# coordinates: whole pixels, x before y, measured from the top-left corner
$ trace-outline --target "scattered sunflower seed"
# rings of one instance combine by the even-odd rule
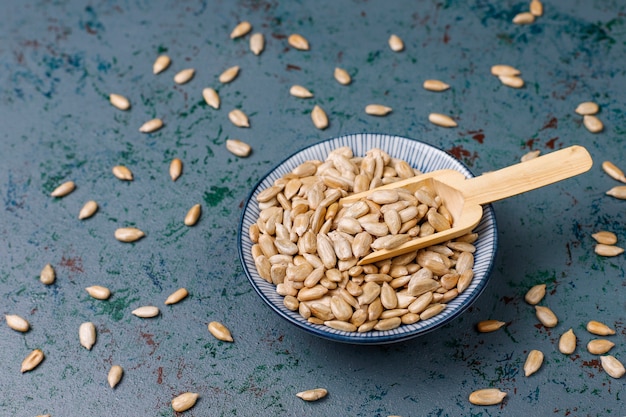
[[[597,117],[593,115],[584,115],[583,118],[583,124],[587,129],[589,132],[593,133],[597,133],[601,132],[604,128],[603,124],[598,117]]]
[[[546,284],[539,284],[532,287],[525,295],[525,300],[528,304],[535,305],[539,303],[544,297],[546,293]]]
[[[290,94],[293,96],[300,98],[309,98],[313,97],[313,93],[306,88],[302,86],[298,85],[293,85],[290,89]]]
[[[334,77],[338,83],[339,83],[343,85],[349,85],[352,81],[351,77],[348,72],[344,69],[337,67],[334,70]]]
[[[115,234],[114,233],[116,239],[123,242],[133,242],[138,240],[145,236],[145,233],[139,229],[132,227],[127,227],[125,228],[120,228],[116,229]]]
[[[602,168],[606,174],[607,174],[612,178],[618,181],[626,183],[626,177],[623,171],[610,161],[604,161],[602,164]]]
[[[539,150],[533,150],[535,151],[531,151],[523,155],[520,159],[521,162],[525,162],[536,158],[540,155],[541,151]]]
[[[517,76],[521,74],[520,70],[516,68],[509,65],[502,64],[498,64],[491,67],[491,74],[495,76]]]
[[[528,355],[524,365],[524,370],[526,378],[527,377],[533,374],[539,370],[542,364],[544,359],[544,355],[541,351],[537,350],[531,350]]]
[[[129,100],[125,97],[121,95],[112,93],[109,97],[110,103],[115,107],[121,110],[126,110],[130,108],[130,104]]]
[[[392,108],[390,107],[378,104],[370,104],[365,107],[365,112],[370,115],[379,116],[384,116],[388,114],[392,111]]]
[[[89,218],[95,214],[98,209],[98,205],[96,201],[91,200],[87,202],[86,202],[84,206],[81,209],[78,216],[79,219],[82,220]]]
[[[30,329],[30,325],[28,321],[18,315],[8,315],[8,313],[5,317],[7,325],[12,329],[22,333],[26,332]]]
[[[574,334],[573,329],[570,328],[568,331],[562,334],[559,340],[559,351],[564,354],[570,355],[574,352],[576,347],[577,341],[576,335]]]
[[[499,329],[506,324],[505,322],[496,320],[485,320],[480,322],[479,322],[476,327],[479,332],[484,333],[489,332],[493,332]]]
[[[587,350],[592,354],[602,354],[606,353],[612,349],[616,344],[606,339],[595,339],[588,342],[587,346]]]
[[[425,80],[423,84],[423,88],[429,91],[440,92],[448,90],[451,86],[442,81],[434,79],[427,79],[429,80]]]
[[[213,321],[208,324],[208,330],[216,339],[228,342],[233,342],[232,336],[228,328],[226,328],[223,324]]]
[[[110,297],[111,293],[109,289],[105,287],[96,285],[97,286],[93,286],[87,287],[85,289],[90,296],[96,299],[102,300],[106,300]]]
[[[605,355],[601,357],[601,363],[603,368],[608,375],[615,379],[619,379],[626,373],[626,369],[622,363],[612,355]]]
[[[110,369],[107,377],[107,381],[109,384],[111,388],[115,388],[121,380],[121,379],[123,375],[123,369],[121,366],[117,365],[113,365]]]
[[[170,163],[169,170],[169,174],[172,180],[172,181],[176,181],[181,175],[182,173],[182,169],[183,165],[181,160],[178,158],[173,158],[171,162]]]
[[[325,397],[328,393],[327,389],[321,388],[317,388],[313,389],[300,392],[297,393],[296,396],[306,401],[316,401],[320,399]]]
[[[250,49],[253,53],[254,54],[258,56],[259,55],[263,52],[265,45],[265,39],[263,34],[261,33],[255,33],[250,37],[249,46],[250,44]]]
[[[176,74],[175,73],[174,79],[173,77],[175,83],[180,84],[184,84],[188,82],[192,79],[195,74],[195,69],[191,68],[187,68],[182,70]]]
[[[56,274],[53,267],[49,264],[46,264],[42,270],[40,274],[40,282],[41,282],[45,285],[50,285],[54,283],[56,278]]]
[[[602,256],[607,257],[611,257],[619,255],[624,253],[624,248],[612,245],[608,245],[599,243],[595,245],[594,250],[596,254]]]
[[[40,349],[35,349],[22,361],[21,368],[22,373],[30,371],[36,368],[43,360],[45,355],[43,353]]]
[[[498,78],[503,85],[513,88],[522,88],[524,85],[524,81],[521,77],[517,76],[499,76]]]
[[[79,340],[80,344],[88,350],[91,350],[96,341],[96,329],[94,324],[90,322],[85,322],[80,325],[79,330]]]
[[[617,237],[614,233],[606,231],[600,231],[593,234],[592,235],[593,238],[599,243],[609,245],[614,245],[617,241]]]
[[[532,15],[536,17],[539,17],[543,15],[543,5],[541,1],[539,0],[531,0],[529,10]]]
[[[246,143],[240,140],[234,139],[226,139],[226,147],[228,151],[237,156],[242,157],[246,157],[250,155],[251,151],[251,146]]]
[[[594,320],[587,322],[586,328],[589,332],[593,334],[602,336],[613,335],[617,332],[605,324]]]
[[[235,39],[244,36],[249,33],[252,29],[252,25],[247,21],[243,21],[238,24],[235,27],[232,31],[230,35],[230,39]]]
[[[215,89],[206,87],[208,88],[203,88],[202,95],[204,99],[207,104],[215,109],[219,109],[220,105],[220,99],[219,95]]]
[[[138,317],[143,318],[152,318],[157,316],[160,312],[157,306],[142,306],[132,311],[132,314]]]
[[[246,114],[242,111],[238,109],[235,109],[228,113],[229,120],[236,126],[239,127],[246,127],[244,128],[250,127],[249,120]]]
[[[328,118],[324,110],[319,106],[315,105],[311,113],[311,116],[314,126],[319,129],[322,130],[328,127]]]
[[[470,394],[469,399],[470,403],[477,405],[495,405],[501,403],[508,394],[496,388],[487,388],[474,391]]]
[[[162,72],[163,71],[168,68],[171,62],[171,59],[166,55],[162,55],[158,57],[157,58],[153,65],[153,72],[155,75]]]
[[[240,66],[232,66],[221,73],[219,77],[219,81],[224,84],[229,83],[235,79],[238,75],[240,70]]]
[[[578,105],[575,110],[576,113],[580,115],[594,115],[599,112],[599,106],[598,104],[594,102],[589,101],[587,102],[583,102]]]
[[[199,204],[195,204],[188,212],[185,217],[184,220],[184,224],[187,226],[194,226],[197,222],[200,216],[201,212],[201,205]]]
[[[543,325],[548,328],[555,327],[558,323],[558,319],[552,310],[544,306],[540,306],[536,305],[535,308],[536,312],[536,316]]]
[[[515,24],[522,25],[531,24],[535,21],[535,17],[532,13],[528,12],[521,12],[523,13],[519,13],[515,16],[514,17],[512,21]]]
[[[449,116],[443,114],[437,113],[430,113],[428,117],[429,121],[434,124],[443,127],[456,127],[457,123]]]
[[[607,191],[606,194],[607,195],[620,199],[626,199],[626,186],[616,186]]]
[[[197,401],[199,394],[197,393],[186,392],[174,398],[171,402],[172,407],[174,411],[178,412],[182,412],[187,410],[193,407]]]
[[[394,34],[392,34],[388,40],[389,47],[390,47],[392,51],[397,52],[401,52],[404,48],[404,43],[400,37]]]
[[[50,195],[53,197],[63,197],[71,193],[76,187],[74,182],[72,181],[68,181],[60,185],[52,191]]]
[[[151,133],[156,131],[162,128],[163,127],[163,123],[161,119],[157,118],[148,121],[143,124],[138,130],[142,133]]]
[[[288,41],[289,45],[290,45],[296,49],[301,50],[309,50],[310,46],[308,40],[306,39],[302,36],[298,34],[292,34],[288,37]]]
[[[112,171],[115,177],[121,180],[128,181],[132,181],[133,179],[133,175],[130,169],[125,166],[118,165],[118,166],[113,166]]]
[[[184,288],[180,288],[174,292],[170,295],[167,298],[164,303],[167,305],[175,304],[181,301],[189,295],[188,291]]]

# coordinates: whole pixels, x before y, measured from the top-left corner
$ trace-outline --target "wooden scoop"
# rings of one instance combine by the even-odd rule
[[[453,219],[451,228],[425,237],[416,238],[393,249],[376,251],[364,257],[358,264],[363,265],[390,258],[426,247],[444,242],[471,232],[481,220],[483,212],[481,205],[493,202],[560,181],[588,171],[593,163],[588,151],[583,146],[572,146],[542,156],[473,178],[468,179],[460,172],[453,170],[439,170],[400,181],[340,199],[340,206],[348,206],[367,197],[377,190],[403,188],[413,192],[425,185],[434,190],[450,213]]]

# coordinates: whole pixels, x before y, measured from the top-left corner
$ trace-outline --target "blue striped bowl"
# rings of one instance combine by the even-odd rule
[[[424,334],[448,323],[465,311],[483,291],[488,281],[495,257],[497,246],[497,229],[494,211],[490,205],[485,205],[483,218],[475,230],[479,234],[479,238],[475,243],[476,249],[473,281],[467,289],[449,303],[444,311],[432,318],[409,325],[403,325],[390,331],[372,331],[364,333],[339,331],[325,326],[312,324],[298,314],[287,309],[283,303],[283,297],[276,293],[275,286],[265,281],[257,272],[251,253],[252,243],[248,236],[249,227],[257,221],[259,213],[256,197],[261,191],[272,185],[275,180],[292,171],[295,167],[308,160],[325,160],[330,151],[343,146],[351,147],[355,155],[363,156],[370,148],[379,148],[387,152],[390,156],[403,159],[422,172],[428,172],[440,169],[452,169],[460,171],[467,177],[474,176],[464,164],[442,150],[419,141],[397,136],[381,134],[351,134],[317,143],[305,148],[286,158],[262,178],[255,186],[246,201],[241,218],[238,237],[239,256],[245,272],[252,286],[269,307],[280,316],[300,329],[316,336],[335,341],[356,344],[384,344],[402,341]]]

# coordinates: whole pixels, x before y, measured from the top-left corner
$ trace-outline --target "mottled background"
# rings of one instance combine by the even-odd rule
[[[626,363],[624,255],[605,259],[594,254],[591,233],[603,229],[615,232],[624,247],[626,203],[603,194],[617,183],[600,170],[601,161],[610,160],[625,169],[626,44],[625,3],[620,1],[545,0],[545,14],[529,27],[511,24],[514,14],[528,9],[527,1],[295,1],[23,0],[0,4],[0,314],[18,314],[30,320],[33,329],[24,335],[0,325],[0,414],[6,416],[174,416],[169,401],[181,392],[194,391],[202,396],[188,416],[568,416],[625,415],[623,381],[610,378],[584,346],[593,337],[583,328],[589,319],[601,320],[616,329],[612,354]],[[499,230],[499,250],[489,286],[470,310],[444,328],[400,344],[373,347],[353,346],[318,339],[290,326],[261,302],[242,272],[236,251],[237,226],[243,201],[254,183],[288,154],[323,139],[353,132],[382,132],[419,139],[442,148],[463,160],[476,174],[509,165],[533,149],[544,153],[577,143],[587,147],[596,162],[590,173],[495,204]],[[549,288],[544,303],[558,314],[560,325],[549,330],[540,325],[522,296],[531,285],[546,282]],[[249,52],[248,39],[230,40],[230,30],[243,19],[266,36],[266,50],[258,57]],[[596,135],[587,131],[573,108],[587,99],[599,102],[605,131]],[[518,91],[501,85],[488,71],[498,62],[519,67],[527,85]],[[501,406],[474,407],[466,399],[472,390],[493,386],[509,393]],[[547,357],[539,373],[524,378],[522,366],[529,349],[541,349]],[[148,236],[135,244],[122,244],[112,237],[116,227],[139,226]],[[78,345],[78,325],[93,320],[99,338],[91,352]],[[20,374],[20,362],[33,348],[42,348],[47,358],[34,372]],[[572,327],[580,340],[571,357],[557,352],[558,336]],[[239,138],[254,147],[251,157],[242,160],[225,151],[227,138]],[[236,340],[231,344],[215,340],[205,326],[213,319],[227,324]],[[322,132],[312,125],[309,112],[318,103],[329,113],[330,126]],[[452,114],[459,128],[443,129],[427,122],[428,112]],[[235,128],[226,117],[231,108],[241,108],[250,116],[251,129]],[[330,395],[315,403],[304,403],[294,393],[321,385]],[[129,311],[146,303],[161,306],[160,318],[140,320]],[[495,333],[478,334],[474,325],[485,318],[507,321],[506,327]],[[115,391],[107,387],[106,375],[111,364],[121,364],[127,372]],[[199,94],[207,85],[220,90],[222,109],[210,109]],[[184,214],[195,203],[203,204],[203,217],[193,229],[182,225]],[[394,111],[384,119],[365,115],[363,106],[374,102],[389,105]],[[453,85],[446,93],[427,92],[420,86],[426,78],[439,78]],[[110,92],[125,94],[133,104],[128,113],[114,109],[107,100]],[[90,220],[78,221],[77,213],[88,199],[98,200],[101,210]],[[59,183],[71,179],[77,183],[76,191],[61,200],[48,195]],[[140,134],[137,127],[152,117],[162,117],[166,126],[156,134]],[[182,285],[190,290],[190,297],[176,306],[163,306],[165,297]],[[83,288],[97,284],[114,291],[109,301],[92,300]],[[296,31],[310,40],[310,52],[295,51],[285,38]],[[218,85],[217,76],[232,64],[241,66],[240,76],[229,85]],[[172,157],[184,160],[184,176],[172,183],[166,170]],[[37,278],[46,262],[55,267],[58,281],[47,288]],[[176,86],[171,78],[178,70],[195,67],[197,76],[186,85]],[[172,66],[155,77],[151,65],[159,53],[171,55]],[[136,178],[124,183],[111,176],[112,165],[128,165]],[[316,96],[306,101],[288,95],[291,84],[307,85]],[[331,76],[336,65],[348,69],[355,82],[341,87]],[[386,41],[393,32],[405,40],[405,52],[392,53]]]

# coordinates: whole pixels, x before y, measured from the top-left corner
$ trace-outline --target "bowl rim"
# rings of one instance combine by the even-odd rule
[[[244,234],[248,237],[248,232],[243,230],[245,217],[254,195],[262,184],[290,159],[312,148],[324,146],[332,142],[343,140],[353,137],[387,137],[402,141],[410,141],[427,148],[432,148],[431,151],[445,156],[450,161],[458,164],[461,172],[468,177],[474,176],[471,170],[461,161],[440,147],[415,139],[394,134],[357,132],[328,138],[298,149],[282,159],[262,175],[247,194],[242,207],[239,220],[237,242],[238,256],[246,276],[255,291],[270,309],[302,331],[327,340],[358,345],[379,345],[400,342],[420,336],[442,327],[459,316],[471,306],[483,292],[490,280],[498,250],[497,224],[494,210],[491,204],[483,205],[483,215],[479,224],[475,230],[488,225],[483,224],[491,221],[492,232],[490,237],[492,252],[492,256],[480,282],[473,290],[468,299],[454,309],[450,309],[445,316],[439,317],[447,311],[421,322],[432,322],[427,327],[410,331],[388,334],[389,331],[372,331],[364,333],[343,332],[320,325],[316,325],[309,323],[305,320],[300,321],[291,316],[267,296],[256,282],[248,268],[243,247]],[[259,277],[264,283],[266,281]]]

